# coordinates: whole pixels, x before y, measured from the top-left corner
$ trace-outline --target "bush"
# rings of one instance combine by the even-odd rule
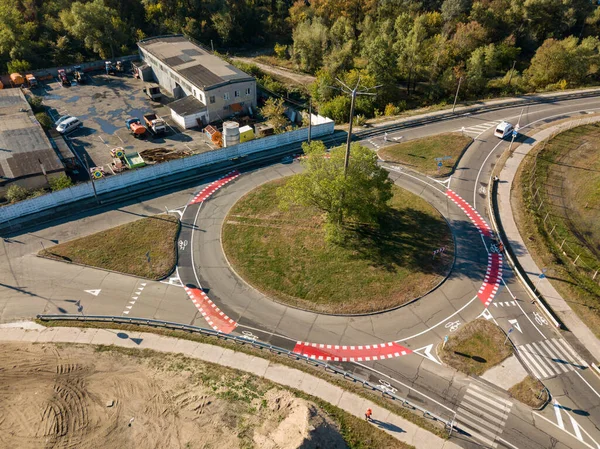
[[[30,70],[30,64],[28,61],[24,60],[13,60],[7,63],[8,74],[9,73],[20,73],[24,75],[25,73],[23,72],[26,72]]]
[[[287,57],[287,52],[288,46],[277,43],[276,43],[274,47],[274,51],[277,58],[282,59],[286,59]]]
[[[34,95],[27,98],[27,100],[31,107],[34,112],[42,112],[43,108],[42,104],[43,100],[41,97],[37,96]]]
[[[6,194],[6,199],[12,203],[24,200],[29,196],[30,192],[25,188],[16,184],[9,187]]]
[[[60,176],[51,178],[50,179],[49,181],[50,187],[53,192],[56,191],[71,187],[73,184],[71,180],[67,175],[63,173]]]
[[[51,129],[53,126],[53,122],[46,112],[40,112],[35,114],[35,116],[38,121],[43,128],[47,130]]]
[[[47,193],[45,189],[41,188],[30,192],[27,198],[35,198],[46,194]]]
[[[388,103],[385,107],[384,111],[384,115],[387,116],[393,116],[397,115],[402,111],[398,107],[391,103]]]
[[[350,98],[344,95],[340,95],[329,101],[322,104],[319,109],[320,114],[333,120],[338,123],[347,123],[349,118],[350,102]]]
[[[366,122],[366,118],[364,115],[360,114],[359,114],[354,117],[354,125],[357,126],[361,126],[365,124]]]

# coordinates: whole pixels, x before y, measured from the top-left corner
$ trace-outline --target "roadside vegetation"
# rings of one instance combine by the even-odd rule
[[[461,326],[455,333],[451,334],[445,346],[439,348],[439,355],[446,364],[468,375],[475,375],[479,376],[489,369],[497,365],[514,353],[510,342],[505,343],[506,336],[493,322],[480,318]]]
[[[598,224],[600,205],[600,124],[593,124],[573,128],[557,135],[550,140],[537,146],[521,166],[515,180],[515,217],[530,253],[538,266],[547,268],[546,276],[563,297],[568,299],[568,304],[598,337],[600,337],[600,228]]]
[[[51,259],[80,264],[138,276],[150,279],[162,279],[173,271],[177,260],[176,242],[180,227],[179,218],[169,215],[162,214],[142,219],[71,241],[40,251],[38,255]]]
[[[247,282],[277,300],[295,306],[326,313],[365,313],[383,310],[401,305],[424,294],[439,283],[450,269],[453,259],[453,244],[449,227],[439,212],[416,195],[391,185],[385,172],[378,167],[373,152],[357,146],[352,147],[348,177],[343,176],[344,148],[333,150],[327,159],[314,142],[312,150],[306,148],[308,156],[302,162],[307,168],[302,174],[265,184],[250,192],[233,207],[224,222],[222,236],[225,253],[235,269]],[[433,250],[446,245],[446,252],[433,258]]]
[[[540,408],[548,399],[548,394],[543,384],[538,380],[529,375],[524,380],[513,386],[509,389],[509,393],[512,397],[533,408]]]
[[[149,36],[183,33],[221,52],[271,53],[260,57],[263,61],[316,75],[317,80],[310,88],[316,109],[339,122],[347,120],[351,100],[334,89],[338,79],[353,86],[360,75],[362,87],[382,86],[375,97],[359,97],[355,112],[368,118],[381,116],[387,111],[451,103],[461,80],[460,101],[552,89],[557,90],[597,83],[599,78],[600,9],[590,0],[545,1],[499,0],[474,1],[456,0],[393,0],[384,2],[317,0],[311,2],[288,0],[209,0],[201,2],[182,2],[171,0],[14,1],[0,0],[0,27],[4,36],[0,43],[0,60],[5,70],[23,72],[42,67],[62,66],[136,53],[136,41]]]
[[[473,141],[472,137],[456,133],[446,133],[407,141],[385,147],[379,150],[378,154],[380,158],[386,161],[400,164],[427,175],[441,177],[446,177],[451,175],[462,154]],[[439,162],[443,165],[438,168],[436,158],[445,158]]]
[[[377,390],[369,390],[360,385],[311,364],[295,360],[287,356],[280,356],[275,353],[260,349],[254,346],[230,342],[224,339],[189,332],[165,329],[141,325],[123,324],[104,322],[44,321],[35,319],[38,324],[48,327],[69,327],[99,329],[111,329],[129,332],[145,332],[223,347],[235,351],[255,356],[308,373],[346,390],[365,398],[398,415],[420,427],[444,439],[448,439],[448,433],[442,425],[430,419],[426,418],[394,401],[387,399]]]

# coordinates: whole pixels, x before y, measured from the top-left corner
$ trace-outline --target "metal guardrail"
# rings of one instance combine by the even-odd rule
[[[454,420],[450,421],[438,416],[400,396],[393,393],[352,373],[336,367],[322,361],[311,358],[280,347],[257,341],[251,338],[226,334],[207,328],[167,321],[130,317],[125,317],[98,315],[79,315],[63,314],[59,315],[51,314],[39,314],[36,318],[43,321],[70,321],[93,322],[104,322],[120,324],[128,324],[163,328],[201,334],[240,344],[249,344],[256,348],[307,363],[314,366],[321,367],[326,371],[341,375],[345,379],[353,382],[362,384],[364,388],[381,392],[383,397],[389,399],[400,402],[403,407],[419,411],[426,418],[442,423],[450,435],[455,428]]]

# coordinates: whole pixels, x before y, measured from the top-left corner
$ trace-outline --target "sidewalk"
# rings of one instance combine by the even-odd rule
[[[363,420],[366,409],[372,408],[374,418],[386,424],[390,424],[389,428],[401,428],[403,432],[396,432],[380,427],[386,432],[402,442],[413,445],[419,449],[460,449],[460,447],[433,434],[400,417],[368,400],[302,371],[294,369],[257,357],[233,351],[222,347],[148,333],[138,332],[128,332],[106,329],[87,329],[68,327],[57,327],[47,328],[31,322],[0,324],[0,341],[9,341],[67,343],[106,345],[112,345],[129,348],[148,349],[163,352],[181,353],[188,357],[229,367],[254,374],[279,384],[299,390],[322,399]]]
[[[506,162],[499,176],[500,180],[497,187],[497,195],[499,214],[498,220],[508,240],[508,244],[520,248],[519,251],[515,251],[518,261],[531,283],[535,284],[539,292],[554,312],[597,361],[600,361],[600,342],[581,319],[573,311],[556,290],[547,278],[539,279],[540,269],[536,264],[531,256],[515,222],[511,205],[511,194],[514,178],[521,163],[530,151],[539,143],[561,128],[561,124],[543,130],[529,138],[527,142],[518,146]],[[600,121],[600,117],[588,118],[593,121]]]

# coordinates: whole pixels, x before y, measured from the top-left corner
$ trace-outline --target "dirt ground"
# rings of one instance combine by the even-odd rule
[[[163,355],[145,351],[137,352],[142,357],[133,357],[125,353],[72,345],[7,343],[3,345],[0,354],[0,447],[27,448],[250,448],[255,447],[263,449],[322,448],[334,449],[347,447],[338,431],[337,425],[314,404],[298,398],[288,391],[277,389],[265,381],[230,370],[173,355]]]

